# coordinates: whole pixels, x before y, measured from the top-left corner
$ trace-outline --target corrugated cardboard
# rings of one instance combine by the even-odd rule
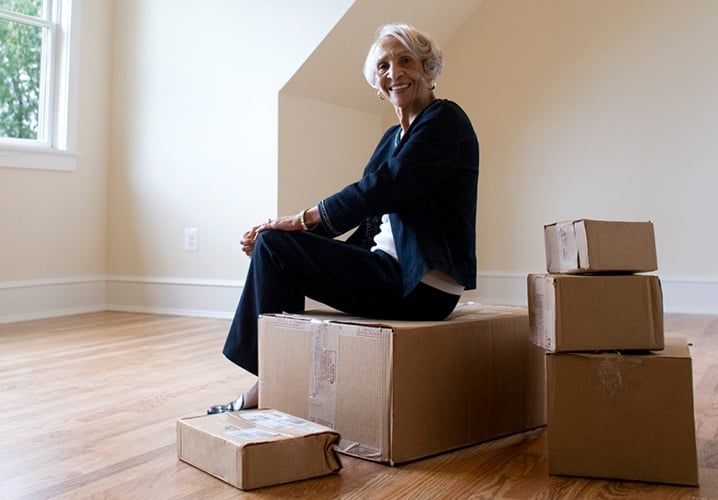
[[[334,449],[340,438],[336,431],[273,409],[269,410],[251,410],[193,417],[179,419],[177,423],[177,452],[180,459],[236,487],[246,490],[301,480],[333,473],[341,469],[341,462]]]
[[[547,358],[548,408],[548,448],[549,470],[550,474],[694,485],[698,485],[698,473],[695,432],[691,357],[685,339],[667,338],[665,351],[642,354],[623,355],[616,353],[585,354],[577,353],[550,354]]]
[[[396,464],[537,427],[545,424],[545,361],[543,351],[529,344],[527,309],[521,308],[460,304],[448,320],[437,322],[374,321],[334,314],[266,315],[259,319],[259,383],[260,405],[274,407],[332,427],[343,435],[339,451],[361,458]]]
[[[624,273],[649,272],[657,270],[657,259],[653,224],[649,222],[604,221],[585,219],[551,223],[544,227],[547,269],[548,273]]]
[[[527,280],[531,343],[552,352],[610,350],[657,350],[663,348],[664,342],[662,293],[659,277],[651,275],[608,275],[594,276],[547,274],[529,274]]]

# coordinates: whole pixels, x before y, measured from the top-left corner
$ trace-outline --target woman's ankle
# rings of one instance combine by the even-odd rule
[[[258,381],[249,389],[244,393],[244,408],[254,408],[258,407]]]

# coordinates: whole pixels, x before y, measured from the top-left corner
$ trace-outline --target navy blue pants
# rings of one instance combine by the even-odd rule
[[[260,233],[256,240],[246,281],[223,351],[228,359],[251,373],[258,374],[257,330],[258,316],[263,313],[300,312],[304,310],[305,296],[351,315],[379,319],[442,320],[452,312],[460,296],[448,294],[422,283],[404,298],[401,272],[398,263],[385,252],[374,252],[347,243],[306,232],[291,232],[271,230]]]

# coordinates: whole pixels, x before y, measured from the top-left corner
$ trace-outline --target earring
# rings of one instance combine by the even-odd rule
[[[436,85],[436,81],[433,81],[431,87],[430,85],[430,90],[432,90],[432,91],[436,89],[437,83]]]
[[[380,100],[385,100],[385,96],[381,93],[381,90],[377,90],[377,95]]]

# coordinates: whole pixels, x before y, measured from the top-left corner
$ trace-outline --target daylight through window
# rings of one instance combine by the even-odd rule
[[[0,0],[0,151],[0,166],[32,166],[33,160],[23,160],[21,165],[14,165],[11,160],[17,159],[24,150],[31,152],[42,151],[45,155],[53,153],[66,153],[72,141],[68,134],[69,129],[70,32],[70,0]],[[47,168],[40,157],[36,168]]]

